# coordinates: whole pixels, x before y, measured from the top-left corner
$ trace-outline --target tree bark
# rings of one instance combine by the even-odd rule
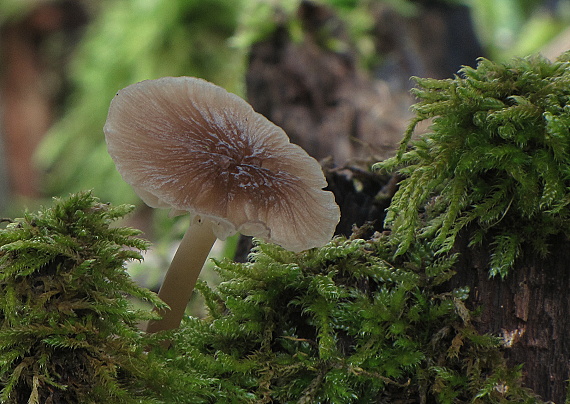
[[[510,365],[524,364],[523,373],[524,383],[546,401],[550,400],[555,403],[564,403],[570,375],[570,311],[570,270],[570,240],[563,236],[552,239],[551,252],[547,257],[542,257],[527,249],[504,280],[499,277],[489,278],[489,245],[468,247],[467,233],[463,235],[456,245],[456,251],[460,253],[459,260],[456,264],[457,274],[449,283],[448,288],[469,286],[470,292],[469,303],[472,309],[481,308],[481,313],[477,320],[477,327],[480,332],[500,336],[504,347],[504,353]]]

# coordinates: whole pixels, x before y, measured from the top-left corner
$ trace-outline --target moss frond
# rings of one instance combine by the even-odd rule
[[[206,319],[187,318],[180,330],[173,333],[173,350],[169,353],[174,365],[186,374],[199,374],[220,386],[215,390],[203,389],[212,402],[322,402],[354,403],[406,401],[415,402],[500,402],[496,393],[488,391],[490,385],[505,385],[515,399],[536,397],[521,387],[518,369],[509,370],[501,356],[497,338],[478,334],[471,323],[473,315],[464,304],[468,291],[460,289],[450,292],[437,292],[437,286],[452,276],[454,257],[436,257],[427,244],[413,243],[406,253],[394,258],[394,248],[389,235],[373,240],[337,238],[324,247],[294,254],[274,245],[258,242],[248,263],[237,263],[227,260],[216,261],[216,269],[223,281],[214,290],[201,283],[200,288],[213,311]]]
[[[10,403],[70,402],[157,403],[339,402],[352,403],[402,400],[448,402],[499,402],[502,398],[492,386],[504,386],[516,400],[535,397],[520,386],[520,369],[509,369],[502,358],[498,340],[474,331],[471,312],[464,306],[467,290],[438,291],[438,286],[453,276],[454,256],[437,256],[427,243],[411,242],[407,251],[393,258],[396,249],[389,235],[370,240],[337,238],[325,246],[296,254],[258,241],[247,264],[223,260],[215,262],[222,282],[215,289],[200,281],[197,288],[204,295],[209,312],[207,319],[186,318],[179,330],[148,335],[137,330],[137,323],[153,315],[133,308],[127,297],[138,297],[160,305],[154,294],[135,285],[124,271],[125,260],[138,259],[145,244],[133,230],[109,225],[130,210],[102,204],[88,192],[55,202],[54,206],[15,221],[0,231],[0,291],[4,297],[0,302],[0,401]],[[505,255],[513,252],[507,243],[499,248]],[[162,347],[166,338],[174,344],[169,350]]]
[[[134,309],[128,299],[135,297],[163,306],[155,294],[134,284],[124,269],[126,261],[141,258],[141,250],[147,248],[147,242],[137,237],[140,232],[128,228],[111,226],[115,221],[131,211],[131,206],[111,206],[100,202],[87,191],[54,201],[53,206],[15,220],[0,230],[0,346],[0,401],[4,403],[76,402],[87,403],[111,402],[116,403],[154,402],[163,395],[159,386],[171,377],[162,361],[152,360],[143,351],[145,340],[136,327],[137,323],[148,318],[150,313]]]
[[[490,274],[505,276],[520,253],[528,247],[544,254],[548,249],[548,240],[554,235],[568,236],[570,213],[570,159],[570,66],[567,53],[554,62],[538,56],[517,59],[501,64],[480,58],[477,68],[464,67],[454,79],[440,80],[415,78],[418,87],[412,91],[420,100],[413,108],[416,115],[406,133],[397,156],[377,164],[377,168],[400,171],[405,177],[390,206],[386,222],[393,232],[398,254],[404,254],[416,238],[429,239],[435,249],[444,254],[452,248],[459,233],[469,225],[472,230],[474,244],[488,238],[493,248]],[[412,141],[415,126],[425,120],[431,120],[430,132]]]

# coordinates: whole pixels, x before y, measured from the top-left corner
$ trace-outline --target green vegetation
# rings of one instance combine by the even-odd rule
[[[101,203],[88,192],[55,201],[54,206],[9,223],[0,233],[0,384],[3,403],[77,402],[86,403],[221,403],[277,402],[318,403],[361,403],[408,398],[418,401],[495,403],[504,402],[537,402],[530,393],[520,387],[520,369],[507,369],[501,356],[497,338],[477,334],[471,324],[472,315],[463,304],[467,291],[438,292],[438,287],[452,276],[453,257],[438,260],[423,245],[415,244],[396,260],[388,235],[369,240],[337,238],[325,247],[295,254],[274,245],[258,244],[249,263],[238,264],[226,259],[215,264],[223,282],[215,289],[199,284],[210,314],[204,319],[188,318],[180,330],[150,337],[137,330],[136,324],[152,315],[147,312],[134,310],[127,299],[129,295],[158,304],[155,295],[133,284],[124,269],[125,260],[140,259],[140,250],[147,246],[132,229],[109,226],[132,208],[125,206],[115,207]],[[159,346],[166,337],[174,343],[168,351]]]
[[[125,206],[114,207],[101,203],[88,193],[82,193],[63,200],[56,201],[53,207],[11,222],[0,233],[0,394],[0,402],[7,403],[135,403],[149,396],[157,396],[166,377],[162,363],[143,353],[144,342],[136,327],[137,323],[151,317],[150,313],[133,309],[126,296],[143,299],[158,305],[162,304],[154,294],[134,284],[123,267],[126,260],[141,259],[140,250],[146,248],[146,242],[136,237],[138,231],[126,228],[111,228],[110,224],[130,211],[133,207]]]
[[[392,228],[399,254],[405,252],[417,237],[431,241],[433,248],[444,254],[452,248],[459,233],[469,226],[471,230],[471,245],[482,242],[486,237],[490,237],[492,248],[490,274],[505,276],[526,246],[543,255],[548,253],[550,237],[562,234],[567,236],[570,225],[570,73],[569,54],[565,54],[555,63],[538,56],[516,59],[502,65],[481,58],[477,69],[464,67],[457,78],[446,80],[416,79],[418,86],[413,93],[421,100],[413,108],[416,114],[402,142],[399,154],[376,166],[391,170],[402,165],[399,171],[406,176],[392,202],[386,221]],[[410,150],[406,149],[417,124],[428,119],[434,119],[429,132],[413,141]]]
[[[517,56],[525,56],[539,51],[559,34],[567,28],[570,21],[570,8],[567,2],[553,2],[530,0],[457,0],[470,6],[477,34],[488,56],[497,61],[505,61]]]
[[[540,403],[533,393],[521,387],[521,367],[508,368],[502,356],[499,338],[475,332],[476,314],[465,307],[468,289],[445,290],[444,283],[454,275],[451,249],[461,231],[470,231],[472,245],[488,240],[492,247],[490,274],[504,276],[527,247],[542,254],[548,253],[550,237],[569,233],[570,61],[569,53],[553,63],[536,56],[499,64],[482,58],[476,69],[465,67],[456,78],[448,80],[417,79],[415,118],[411,123],[398,156],[377,165],[388,171],[399,170],[404,178],[390,208],[387,221],[393,232],[369,240],[337,238],[322,248],[294,254],[273,245],[258,243],[248,263],[219,260],[214,264],[222,282],[215,287],[198,284],[209,312],[205,318],[188,317],[180,330],[149,336],[138,330],[137,324],[153,316],[150,312],[133,308],[132,298],[160,305],[153,293],[134,284],[125,271],[126,262],[139,259],[147,245],[134,230],[116,226],[115,222],[132,210],[132,206],[105,204],[86,191],[55,201],[53,206],[9,222],[0,231],[0,402],[13,403],[76,402],[87,403],[356,403],[409,401],[427,403]],[[298,0],[285,0],[270,8],[267,2],[211,0],[133,1],[104,1],[100,15],[88,31],[72,68],[73,93],[66,113],[45,142],[39,157],[51,174],[46,188],[57,194],[90,187],[107,202],[137,202],[132,190],[120,179],[106,151],[101,130],[110,99],[119,88],[139,80],[167,75],[194,75],[204,77],[240,94],[244,53],[250,45],[268,34],[283,14],[288,21],[293,37],[301,32],[294,15]],[[330,0],[346,20],[359,49],[365,52],[371,20],[366,12],[367,0]],[[429,132],[412,141],[416,126],[426,120],[433,122]],[[160,345],[167,339],[174,344],[169,350]]]
[[[394,402],[407,399],[417,402],[451,403],[456,402],[492,403],[507,402],[539,402],[532,394],[520,387],[520,369],[507,369],[500,354],[498,339],[477,334],[471,324],[471,314],[463,304],[468,291],[437,292],[438,286],[451,277],[453,258],[437,259],[421,245],[414,245],[406,255],[393,261],[393,251],[387,235],[373,240],[337,238],[324,247],[299,254],[288,252],[274,245],[258,244],[248,263],[240,264],[225,260],[216,263],[223,282],[214,290],[200,284],[210,312],[207,319],[190,319],[175,337],[176,360],[181,368],[189,372],[198,370],[220,380],[221,392],[217,402],[345,403]]]

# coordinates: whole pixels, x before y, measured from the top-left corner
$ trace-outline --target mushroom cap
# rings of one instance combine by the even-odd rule
[[[119,91],[111,103],[104,131],[109,152],[123,178],[150,207],[170,207],[175,213],[190,212],[198,219],[211,221],[215,235],[222,240],[238,232],[278,244],[287,249],[296,252],[326,244],[332,237],[341,214],[332,193],[321,189],[327,186],[320,164],[300,147],[291,143],[283,130],[258,113],[243,99],[205,80],[189,77],[166,77],[155,80],[148,80],[131,85]]]

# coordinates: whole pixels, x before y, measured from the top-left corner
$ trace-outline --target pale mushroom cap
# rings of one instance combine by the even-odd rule
[[[204,80],[188,77],[167,77],[133,84],[120,91],[112,101],[104,129],[109,152],[124,180],[131,185],[143,200],[152,207],[169,207],[176,212],[187,211],[202,219],[211,219],[216,237],[223,239],[238,232],[278,244],[292,251],[300,251],[326,244],[333,235],[341,214],[332,193],[321,189],[327,185],[319,163],[298,146],[291,143],[283,130],[253,110],[249,104],[237,96]]]

